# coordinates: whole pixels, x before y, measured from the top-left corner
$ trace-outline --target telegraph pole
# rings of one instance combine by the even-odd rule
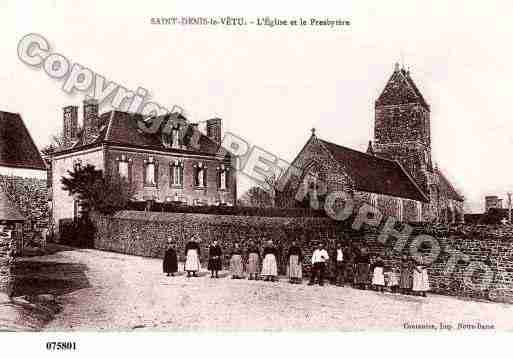
[[[511,201],[512,193],[510,192],[507,193],[508,199],[508,216],[509,224],[511,224],[512,217],[511,214],[512,205]]]

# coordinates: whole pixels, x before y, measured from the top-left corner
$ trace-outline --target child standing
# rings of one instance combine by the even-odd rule
[[[418,263],[414,266],[413,275],[413,284],[412,289],[415,294],[425,297],[427,292],[430,288],[429,283],[429,279],[426,266]]]
[[[396,270],[396,266],[395,264],[391,258],[389,258],[386,263],[384,268],[385,272],[385,282],[386,286],[390,291],[392,293],[397,293],[399,285],[399,278],[398,274]]]
[[[384,277],[384,262],[382,258],[378,255],[373,262],[373,270],[372,285],[375,291],[376,290],[382,292],[384,288],[385,284]]]

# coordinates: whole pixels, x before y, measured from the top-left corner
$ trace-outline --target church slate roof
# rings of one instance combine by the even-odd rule
[[[376,106],[381,105],[397,105],[417,102],[429,109],[429,106],[411,77],[409,71],[402,69],[396,69],[389,79],[382,92],[375,103]]]
[[[46,166],[39,151],[25,125],[20,115],[15,113],[0,111],[0,166],[39,170],[46,170]]]
[[[162,130],[169,119],[169,115],[160,117],[161,123],[157,131],[153,133],[142,131],[139,127],[139,123],[144,120],[143,116],[140,114],[117,111],[109,111],[99,116],[99,129],[98,136],[92,141],[88,142],[84,142],[84,137],[80,132],[78,142],[71,147],[57,153],[74,152],[83,149],[97,146],[102,144],[124,146],[142,149],[147,149],[171,152],[176,153],[193,153],[207,155],[216,155],[219,149],[219,145],[201,132],[198,142],[199,147],[195,148],[190,145],[195,129],[193,124],[187,124],[183,138],[186,149],[179,149],[166,147],[163,143],[162,138]],[[185,116],[180,119],[186,121]]]
[[[435,169],[436,173],[438,177],[441,191],[445,192],[446,193],[448,198],[451,199],[458,201],[463,201],[464,199],[452,185],[450,182],[439,169]]]
[[[429,200],[411,177],[409,176],[398,162],[371,155],[326,141],[319,139],[326,149],[330,152],[334,159],[344,167],[349,177],[355,182],[355,190],[411,199],[424,202],[429,202]]]

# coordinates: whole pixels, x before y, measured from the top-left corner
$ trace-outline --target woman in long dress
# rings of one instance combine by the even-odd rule
[[[200,248],[199,244],[194,237],[186,244],[185,250],[186,259],[185,266],[185,271],[187,271],[187,277],[191,277],[191,274],[196,277],[200,269]]]
[[[356,263],[355,284],[358,288],[363,289],[367,289],[369,280],[370,264],[370,258],[366,248],[364,247],[360,249],[360,252],[357,256],[355,261]]]
[[[168,240],[168,248],[165,253],[163,263],[163,272],[167,274],[167,276],[174,276],[174,275],[178,270],[178,266],[177,255],[176,251],[174,247],[174,243],[170,240]]]
[[[373,262],[373,270],[372,285],[374,289],[382,292],[384,289],[385,284],[384,271],[384,262],[381,256],[377,256],[377,257]]]
[[[277,256],[277,252],[276,248],[273,244],[272,240],[269,240],[266,246],[263,251],[263,255],[262,270],[261,274],[265,279],[267,281],[272,280],[270,281],[275,281],[277,276],[277,262],[276,258]]]
[[[231,254],[230,265],[230,270],[232,274],[232,279],[241,279],[243,276],[243,270],[242,251],[238,243],[235,243],[234,247]]]
[[[411,260],[405,255],[403,255],[401,263],[400,275],[399,286],[403,294],[410,294],[413,286],[413,264]]]
[[[344,276],[347,283],[350,283],[353,287],[355,280],[354,282],[355,276],[355,260],[356,256],[355,255],[354,249],[352,246],[348,247],[347,248],[344,257],[345,258],[346,258],[345,268],[345,272]]]
[[[295,240],[293,240],[289,249],[288,256],[288,269],[289,279],[290,283],[297,284],[301,283],[302,279],[302,253],[301,248],[297,245]]]
[[[414,293],[422,296],[426,297],[426,292],[430,290],[429,279],[427,269],[424,265],[420,264],[416,264],[413,269],[413,280],[412,289]]]
[[[248,274],[248,279],[251,280],[257,280],[258,278],[260,259],[260,250],[252,240],[249,247],[247,252],[248,254],[247,265],[246,269]]]
[[[215,239],[209,249],[209,257],[208,268],[211,272],[211,278],[220,278],[218,277],[218,273],[222,268],[222,250],[218,243]]]
[[[386,261],[385,262],[384,272],[385,276],[385,284],[388,289],[393,293],[396,293],[399,286],[399,276],[396,271],[396,266],[391,257],[388,257]]]

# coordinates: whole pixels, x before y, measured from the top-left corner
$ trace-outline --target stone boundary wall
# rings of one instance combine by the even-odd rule
[[[324,217],[269,217],[201,214],[130,211],[121,211],[109,217],[96,214],[90,215],[95,227],[94,247],[98,249],[149,257],[163,257],[167,244],[167,238],[172,238],[176,245],[180,261],[185,259],[184,246],[193,235],[197,235],[200,239],[201,254],[202,264],[206,265],[208,256],[208,247],[215,238],[219,241],[223,249],[226,266],[229,261],[229,256],[233,243],[238,242],[244,247],[250,241],[254,241],[262,248],[265,240],[272,239],[280,252],[279,265],[282,270],[285,264],[284,260],[291,238],[296,238],[302,247],[305,255],[305,264],[308,266],[313,249],[311,244],[319,239],[333,242],[337,238],[342,238],[347,232],[343,224]]]
[[[206,266],[208,254],[208,246],[212,240],[217,239],[223,248],[225,265],[228,265],[230,251],[234,242],[239,242],[243,247],[252,239],[261,247],[265,239],[273,239],[280,253],[279,264],[280,270],[283,274],[285,270],[285,258],[291,239],[296,238],[303,250],[305,275],[308,275],[313,245],[317,240],[325,240],[330,250],[334,247],[335,241],[339,239],[348,245],[368,247],[373,256],[379,254],[385,257],[387,262],[398,268],[402,254],[411,255],[410,245],[418,234],[427,234],[436,239],[441,251],[436,262],[428,268],[432,292],[441,294],[474,298],[504,302],[513,302],[513,226],[508,227],[476,226],[462,225],[455,227],[416,226],[400,254],[392,250],[397,240],[390,236],[385,244],[376,240],[382,229],[365,226],[360,230],[356,231],[350,228],[352,221],[337,222],[328,218],[312,217],[267,217],[224,215],[169,213],[133,211],[121,211],[110,217],[94,214],[91,217],[95,227],[94,247],[98,249],[142,256],[162,258],[167,245],[167,238],[171,238],[175,241],[179,255],[179,260],[184,260],[183,248],[192,235],[197,235],[201,240],[201,251],[202,263]],[[490,287],[482,289],[473,289],[465,284],[464,274],[472,262],[483,263],[491,269],[489,273]],[[449,276],[444,273],[453,250],[469,256],[469,262],[458,260]],[[479,284],[485,273],[478,269],[470,279]],[[425,251],[429,252],[429,245]]]

